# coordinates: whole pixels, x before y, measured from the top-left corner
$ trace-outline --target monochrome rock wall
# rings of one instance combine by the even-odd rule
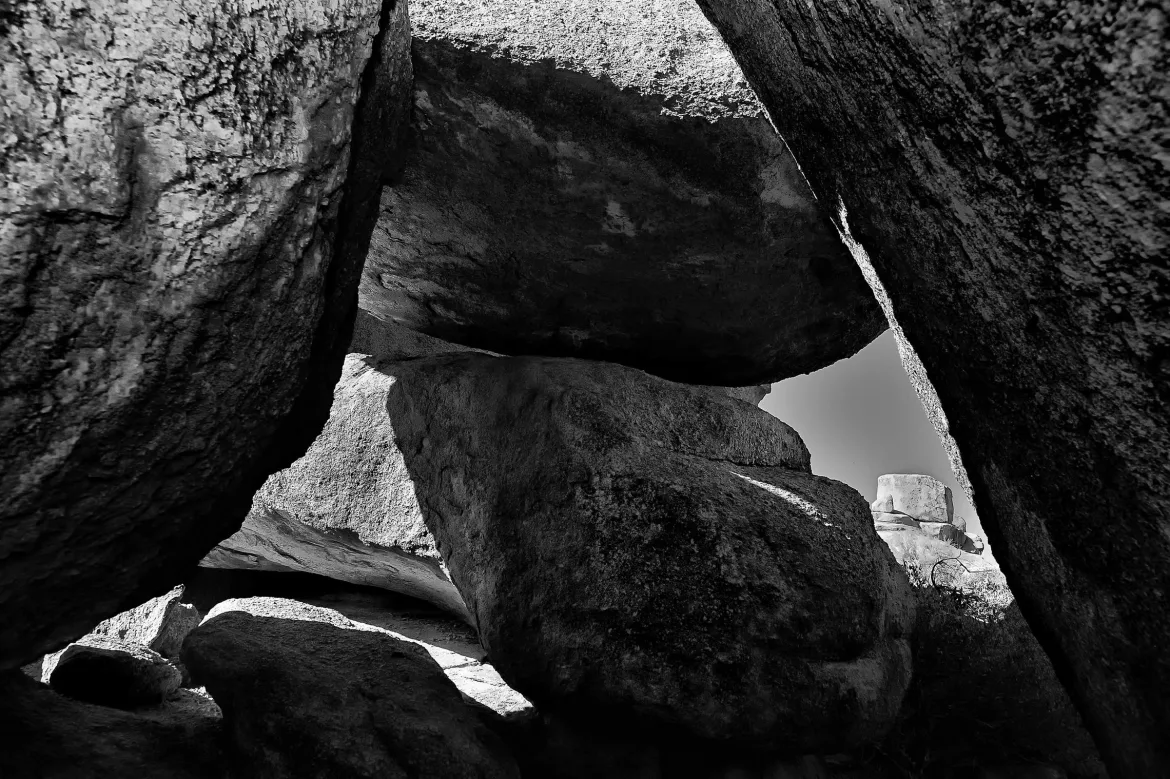
[[[892,303],[892,312],[934,386],[973,488],[976,509],[1022,609],[1066,680],[1115,775],[1142,777],[1170,775],[1170,661],[1163,650],[1170,642],[1170,479],[1165,468],[1170,447],[1170,324],[1165,256],[1170,240],[1165,167],[1168,57],[1165,13],[1145,3],[1003,3],[699,0],[766,106],[821,201],[839,210],[838,224],[859,256],[871,262]]]
[[[47,0],[12,4],[0,15],[0,252],[0,560],[0,668],[17,665],[82,634],[100,619],[161,592],[243,519],[252,493],[265,477],[301,453],[322,425],[345,351],[378,188],[395,164],[410,91],[409,30],[405,3],[356,0],[242,7],[212,3]]]

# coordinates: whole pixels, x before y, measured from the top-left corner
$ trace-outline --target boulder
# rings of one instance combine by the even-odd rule
[[[877,513],[894,513],[895,509],[892,495],[887,494],[883,496],[880,496],[871,503],[870,507],[872,512]]]
[[[874,503],[893,504],[892,510],[909,515],[922,522],[951,523],[953,518],[953,498],[950,488],[934,477],[916,474],[886,474],[878,477],[877,490],[877,499]]]
[[[406,640],[425,649],[465,698],[483,706],[506,718],[522,715],[532,711],[531,702],[506,684],[487,659],[487,655],[472,628],[453,619],[450,615],[416,606],[408,607],[364,591],[360,593],[344,593],[298,601],[272,597],[253,597],[225,602],[217,613],[227,610],[245,611],[253,615],[326,622],[335,626],[356,630],[380,630],[399,640]]]
[[[156,652],[138,644],[102,636],[87,636],[80,642],[72,644],[61,652],[46,657],[42,672],[42,680],[58,692],[76,700],[119,708],[131,708],[161,701],[180,687],[182,676],[180,669]]]
[[[409,115],[410,59],[406,3],[372,0],[271,5],[261,13],[215,3],[48,0],[5,5],[0,50],[0,347],[0,625],[0,668],[16,667],[83,634],[100,620],[161,593],[221,539],[237,529],[259,484],[306,447],[324,422],[350,333],[356,289],[383,181],[398,162],[398,138]]]
[[[1166,305],[1166,256],[1170,233],[1166,208],[1166,93],[1170,72],[1165,12],[1145,3],[953,2],[879,3],[788,0],[698,0],[741,65],[822,201],[832,206],[851,250],[871,275],[892,323],[922,370],[911,371],[925,395],[937,397],[935,422],[960,451],[982,524],[1023,610],[1077,701],[1115,777],[1170,777],[1170,545],[1164,532],[1170,511],[1170,394],[1170,310]]]
[[[182,658],[221,706],[230,740],[234,773],[247,776],[290,777],[310,776],[357,777],[519,777],[511,757],[497,737],[481,723],[440,668],[423,648],[373,629],[356,631],[340,613],[328,618],[334,624],[272,614],[257,616],[236,609],[237,601],[215,607],[185,643]]]
[[[874,296],[719,37],[692,4],[636,0],[545,0],[539,3],[422,0],[411,5],[415,66],[416,139],[403,182],[383,190],[382,213],[360,287],[362,307],[412,329],[495,352],[589,357],[632,365],[678,381],[732,385],[769,382],[817,369],[856,352],[887,328]]]
[[[444,568],[433,538],[423,519],[413,485],[395,441],[394,429],[385,412],[385,397],[394,379],[392,373],[376,370],[367,354],[393,361],[472,350],[412,331],[362,310],[359,314],[351,349],[365,351],[347,356],[328,422],[303,457],[269,478],[253,499],[253,507],[240,531],[216,546],[200,563],[202,567],[307,572],[357,584],[378,587],[428,601],[470,622],[471,616]],[[709,388],[715,392],[757,403],[767,387]]]
[[[808,453],[794,430],[765,412],[709,390],[678,385],[623,366],[555,358],[499,358],[463,353],[378,366],[395,377],[385,402],[426,519],[496,668],[509,684],[544,709],[619,727],[658,728],[689,738],[814,751],[844,748],[881,735],[897,711],[910,671],[906,634],[913,617],[907,580],[875,533],[866,503],[852,488],[809,473]]]
[[[148,777],[152,779],[223,779],[227,770],[222,749],[222,721],[215,707],[173,705],[131,712],[76,701],[60,695],[19,673],[11,670],[0,675],[0,731],[5,735],[5,746],[0,751],[0,775],[8,779],[106,779],[110,777]]]
[[[177,658],[183,641],[188,633],[200,622],[201,616],[193,605],[181,602],[185,586],[179,585],[167,593],[101,622],[91,630],[87,636],[101,636],[144,646],[167,658]]]

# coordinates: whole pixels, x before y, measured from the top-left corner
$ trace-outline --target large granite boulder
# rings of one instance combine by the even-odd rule
[[[382,213],[363,275],[362,307],[439,338],[504,353],[578,356],[621,362],[686,383],[745,384],[773,381],[817,369],[858,351],[888,327],[866,282],[719,37],[694,5],[643,0],[545,0],[539,3],[420,0],[411,4],[416,80],[416,136],[404,181],[383,191]]]
[[[760,410],[721,394],[673,383],[618,365],[554,358],[501,358],[463,353],[378,366],[394,376],[386,404],[422,509],[495,667],[508,683],[545,710],[619,727],[658,728],[686,737],[751,744],[756,747],[832,751],[878,737],[893,720],[910,674],[906,636],[912,616],[907,580],[873,530],[866,502],[848,486],[810,474],[807,450],[793,429]]]
[[[498,737],[484,726],[424,648],[377,630],[354,630],[343,615],[332,612],[333,623],[304,620],[296,606],[288,617],[267,608],[265,617],[246,613],[247,601],[219,604],[190,636],[184,646],[182,658],[222,708],[231,747],[233,770],[245,776],[282,777],[324,776],[363,779],[370,776],[469,779],[519,777],[511,757]]]
[[[140,777],[154,779],[223,779],[227,768],[222,749],[222,720],[215,706],[174,705],[133,712],[79,702],[60,695],[17,672],[0,673],[0,733],[4,733],[4,745],[0,752],[0,775],[8,779],[107,779],[111,777]]]
[[[83,640],[70,645],[65,649],[46,658],[42,680],[58,692],[74,699],[96,704],[128,709],[161,701],[180,687],[182,676],[180,669],[156,652],[139,644],[102,636],[86,636]]]
[[[398,161],[397,138],[408,115],[410,68],[406,3],[360,0],[271,5],[262,14],[214,3],[47,0],[6,4],[0,47],[0,382],[0,668],[15,666],[83,634],[99,620],[166,590],[215,543],[239,527],[255,488],[304,449],[325,420],[348,338],[355,292],[384,177]]]
[[[410,330],[361,310],[358,315],[354,337],[334,398],[330,419],[303,457],[269,478],[254,498],[253,507],[240,531],[220,543],[199,565],[214,568],[309,572],[348,582],[385,589],[426,600],[470,622],[472,618],[444,568],[432,536],[423,519],[412,480],[395,441],[395,430],[385,410],[386,395],[394,381],[392,372],[376,370],[369,356],[391,361],[473,350]],[[766,387],[710,388],[755,405],[766,391]]]
[[[1010,3],[698,0],[738,60],[822,201],[838,208],[838,224],[888,295],[889,312],[924,368],[917,376],[938,394],[949,434],[958,444],[983,525],[1020,605],[1080,706],[1115,776],[1170,776],[1170,539],[1165,530],[1170,510],[1170,313],[1165,260],[1170,243],[1166,182],[1167,104],[1170,64],[1165,11],[1149,3],[1097,1],[1071,4],[1032,0]]]

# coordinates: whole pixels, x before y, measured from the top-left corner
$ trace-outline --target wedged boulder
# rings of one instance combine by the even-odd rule
[[[362,307],[432,336],[497,352],[588,357],[632,365],[678,381],[735,385],[769,382],[817,369],[859,351],[887,327],[871,291],[717,34],[692,4],[634,0],[544,0],[538,3],[420,0],[411,4],[415,65],[415,139],[404,181],[383,191],[382,213],[363,275]]]
[[[808,453],[794,430],[759,409],[707,390],[675,384],[623,366],[564,359],[448,355],[381,366],[394,375],[386,406],[425,515],[495,667],[507,682],[543,709],[621,727],[659,728],[679,735],[777,748],[833,751],[879,736],[892,721],[910,674],[906,632],[912,620],[908,582],[874,531],[866,502],[848,486],[809,474]]]
[[[154,779],[224,779],[227,767],[222,750],[222,719],[208,707],[174,706],[131,712],[79,702],[60,695],[15,670],[0,674],[0,730],[4,735],[4,748],[0,750],[0,775],[8,779],[106,779],[110,777],[140,777]]]
[[[335,393],[330,419],[303,457],[269,478],[254,498],[253,507],[241,529],[210,552],[200,563],[203,567],[308,572],[367,586],[374,586],[425,600],[469,621],[473,620],[445,569],[421,513],[412,480],[396,444],[393,426],[385,411],[386,395],[394,380],[392,373],[374,369],[369,355],[394,361],[429,355],[472,351],[385,321],[363,310],[359,312],[354,339]],[[766,387],[705,389],[754,403],[766,392]]]
[[[357,284],[383,181],[399,161],[397,140],[409,116],[410,68],[406,3],[372,0],[271,5],[262,14],[214,3],[49,0],[6,6],[0,47],[0,306],[0,534],[0,668],[15,667],[84,633],[100,620],[161,593],[218,541],[239,527],[256,487],[308,445],[324,421],[349,336]]]
[[[911,348],[910,373],[931,403],[932,420],[956,444],[951,462],[965,466],[983,527],[1023,611],[1071,689],[1115,776],[1170,777],[1170,541],[1164,532],[1170,511],[1170,359],[1170,311],[1167,307],[1166,100],[1170,71],[1165,11],[1147,3],[953,2],[880,3],[789,0],[698,0],[741,65],[822,201],[832,205],[855,253],[873,272],[893,327]]]
[[[892,505],[887,511],[894,511],[909,515],[922,522],[949,523],[954,519],[953,498],[950,488],[934,477],[917,474],[885,474],[878,477],[877,488],[877,497],[873,504]]]
[[[462,778],[519,777],[512,759],[496,735],[485,727],[424,648],[373,629],[353,629],[346,618],[332,611],[336,624],[275,616],[257,616],[236,609],[235,601],[215,607],[185,643],[182,657],[223,710],[232,756],[233,770],[247,776],[294,777],[313,775],[336,777],[441,777]]]
[[[71,644],[64,650],[46,657],[42,671],[42,680],[59,693],[80,701],[126,709],[159,702],[179,688],[183,678],[181,670],[157,652],[139,644],[103,636],[86,636],[82,641]]]

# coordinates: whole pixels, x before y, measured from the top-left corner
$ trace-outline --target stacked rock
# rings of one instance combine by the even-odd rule
[[[966,519],[954,514],[952,490],[932,476],[917,474],[886,474],[879,477],[877,496],[871,507],[875,527],[884,539],[886,533],[918,531],[972,554],[981,554],[984,548],[983,540],[979,536],[966,534]]]

